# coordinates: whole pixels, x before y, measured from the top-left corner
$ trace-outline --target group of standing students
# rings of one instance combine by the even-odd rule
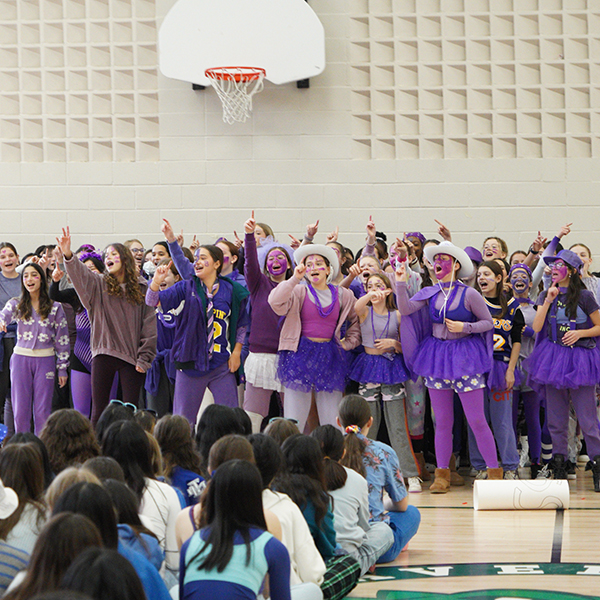
[[[429,491],[445,493],[453,480],[453,428],[458,402],[467,420],[470,458],[479,478],[517,478],[519,462],[514,423],[518,396],[523,400],[528,431],[533,476],[542,468],[540,407],[545,407],[545,424],[552,440],[554,477],[565,478],[569,460],[567,424],[570,403],[574,408],[586,443],[596,491],[600,491],[600,444],[595,389],[600,380],[600,316],[597,302],[598,280],[589,274],[590,252],[582,243],[562,250],[559,240],[571,230],[566,225],[545,249],[539,236],[528,252],[514,252],[509,265],[506,245],[500,238],[486,238],[481,252],[453,245],[449,230],[439,223],[443,243],[412,232],[388,248],[370,219],[367,225],[367,244],[353,267],[334,232],[324,245],[312,243],[319,224],[309,226],[304,240],[291,247],[276,241],[268,225],[256,222],[253,215],[244,223],[245,239],[236,245],[221,238],[215,245],[194,245],[194,253],[182,247],[168,220],[161,226],[166,239],[153,247],[153,276],[143,266],[141,243],[109,244],[102,256],[87,252],[73,253],[68,227],[57,239],[58,260],[49,290],[46,270],[32,261],[18,274],[19,257],[12,243],[0,244],[0,299],[6,303],[0,315],[3,356],[0,393],[7,396],[9,364],[12,372],[12,396],[5,405],[5,421],[13,420],[17,431],[40,431],[51,410],[56,379],[64,387],[71,353],[71,387],[75,407],[96,422],[119,386],[123,401],[138,406],[144,385],[149,406],[183,415],[194,425],[207,387],[217,403],[236,407],[242,385],[243,405],[258,432],[277,391],[285,417],[296,421],[301,432],[319,423],[336,425],[340,400],[353,384],[371,408],[375,433],[384,419],[403,472],[420,492],[418,477],[427,478],[421,453],[426,386],[435,423],[436,474]],[[75,312],[76,339],[71,352],[66,317],[59,300]],[[72,285],[62,286],[62,263]],[[537,295],[539,280],[544,279],[544,290]],[[535,270],[530,267],[544,250]]]

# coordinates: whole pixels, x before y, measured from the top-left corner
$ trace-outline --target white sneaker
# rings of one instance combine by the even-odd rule
[[[552,472],[549,466],[549,462],[540,469],[535,480],[552,479]]]
[[[518,470],[513,470],[515,471],[505,471],[504,474],[504,479],[507,480],[518,480],[519,478]]]
[[[422,480],[418,477],[409,477],[408,480],[408,492],[411,493],[421,493],[422,491],[422,485],[421,487]]]
[[[475,480],[484,480],[488,479],[487,469],[483,469],[481,470],[477,470],[475,477]]]

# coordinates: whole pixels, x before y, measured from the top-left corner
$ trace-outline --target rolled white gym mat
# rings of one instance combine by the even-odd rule
[[[473,497],[475,510],[552,510],[569,508],[569,486],[567,480],[478,480],[474,482]]]

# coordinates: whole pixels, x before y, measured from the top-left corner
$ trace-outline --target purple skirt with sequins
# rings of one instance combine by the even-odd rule
[[[491,356],[482,338],[477,335],[469,335],[462,338],[451,340],[441,340],[432,336],[425,338],[418,347],[414,359],[414,370],[419,376],[448,380],[457,380],[464,376],[488,373],[491,368]]]
[[[579,347],[567,347],[553,342],[545,338],[536,345],[531,355],[524,361],[524,365],[528,372],[530,380],[539,385],[548,385],[557,389],[574,389],[584,386],[594,386],[600,383],[600,350],[597,345],[594,349]]]
[[[284,387],[305,392],[313,390],[329,392],[344,391],[349,363],[348,353],[342,349],[334,339],[327,342],[315,342],[305,337],[301,337],[297,351],[281,351],[278,355],[278,376]]]
[[[492,360],[492,368],[487,377],[487,388],[496,391],[502,391],[506,390],[506,373],[509,363],[502,360]],[[521,374],[519,369],[515,369],[515,379],[514,388],[519,388],[521,385]]]
[[[410,377],[401,354],[396,353],[392,354],[388,353],[389,358],[385,355],[373,355],[362,352],[354,359],[350,372],[349,378],[354,381],[364,384],[370,383],[375,384],[393,385],[401,383],[405,381]]]

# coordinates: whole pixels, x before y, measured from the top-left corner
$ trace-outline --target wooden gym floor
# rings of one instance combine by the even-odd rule
[[[593,598],[600,599],[600,493],[594,493],[591,475],[580,463],[576,480],[570,482],[570,509],[562,511],[473,511],[472,479],[467,477],[465,487],[452,487],[450,493],[439,495],[430,494],[425,483],[421,494],[410,494],[410,502],[421,510],[422,521],[418,533],[395,562],[377,569],[375,574],[366,576],[348,598],[388,600],[431,600],[435,599],[458,600],[510,600],[520,598],[535,600],[574,600]]]

